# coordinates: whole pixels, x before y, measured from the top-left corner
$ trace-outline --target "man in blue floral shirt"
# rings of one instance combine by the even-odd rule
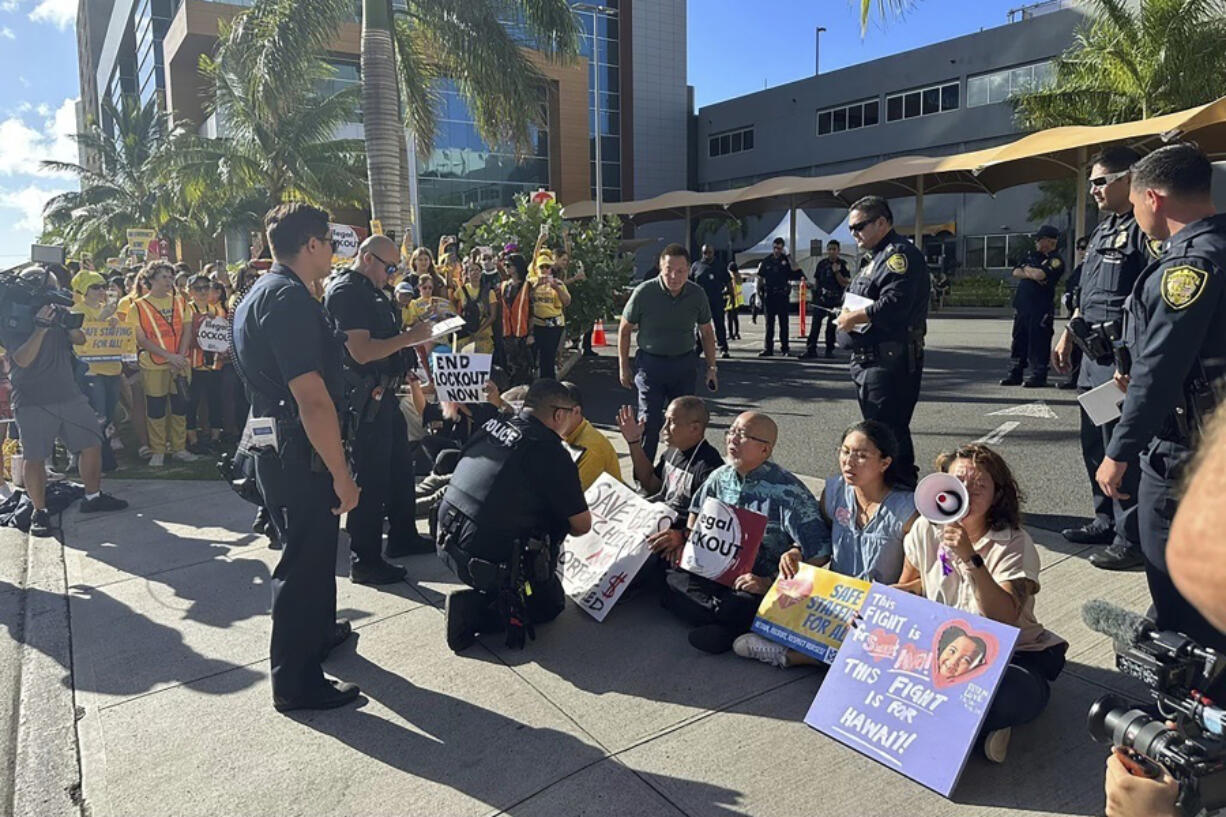
[[[776,423],[763,413],[745,412],[738,416],[726,433],[727,464],[715,470],[694,496],[690,507],[689,530],[695,527],[704,503],[711,497],[727,505],[761,514],[766,518],[765,532],[751,572],[737,576],[731,588],[689,573],[675,572],[669,576],[666,606],[697,626],[688,637],[693,646],[714,654],[729,650],[737,636],[749,630],[761,600],[776,578],[780,556],[795,544],[801,547],[804,558],[816,564],[829,557],[831,549],[830,535],[822,520],[817,499],[796,476],[770,460],[778,433]]]

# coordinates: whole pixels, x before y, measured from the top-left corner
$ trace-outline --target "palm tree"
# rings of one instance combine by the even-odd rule
[[[1203,104],[1226,94],[1226,2],[1215,0],[1085,0],[1092,13],[1089,24],[1077,32],[1073,46],[1055,61],[1055,83],[1013,99],[1018,119],[1026,128],[1039,129],[1065,125],[1100,125],[1150,117]]]
[[[865,32],[874,6],[878,9],[880,17],[884,20],[888,17],[896,17],[900,15],[912,5],[911,0],[859,0],[861,29],[862,37]]]
[[[366,147],[368,183],[372,218],[380,221],[385,231],[395,239],[401,235],[403,209],[401,196],[409,193],[401,185],[403,127],[401,123],[399,98],[395,65],[395,47],[392,34],[392,13],[390,0],[362,0],[361,65],[363,122]]]

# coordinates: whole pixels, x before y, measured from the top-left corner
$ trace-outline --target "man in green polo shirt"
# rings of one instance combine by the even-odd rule
[[[654,458],[666,407],[673,398],[695,394],[695,358],[694,331],[698,328],[707,365],[706,380],[709,390],[715,391],[718,387],[715,337],[709,300],[703,289],[689,278],[689,253],[681,244],[671,244],[664,249],[659,260],[660,276],[647,279],[634,290],[623,312],[618,335],[620,381],[624,388],[637,388],[639,417],[645,424],[642,446],[650,462]],[[638,330],[638,350],[632,366],[630,354],[631,333]]]

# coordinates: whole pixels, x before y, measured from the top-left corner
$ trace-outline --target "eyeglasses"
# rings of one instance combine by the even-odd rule
[[[849,224],[849,231],[853,233],[858,233],[863,231],[864,229],[877,220],[877,218],[871,218],[853,224]]]
[[[857,450],[845,448],[841,448],[839,452],[840,456],[858,462],[866,462],[876,456],[876,452],[872,452],[865,450]]]
[[[580,407],[577,405],[569,406],[565,406],[551,405],[550,407],[554,412],[560,411],[569,413],[574,411]]]
[[[1122,178],[1130,173],[1130,168],[1125,170],[1096,177],[1089,178],[1089,186],[1096,188],[1102,188]]]
[[[730,427],[726,432],[726,438],[730,440],[741,441],[748,439],[767,445],[772,445],[771,441],[764,438],[754,436],[749,434],[742,428],[734,427]]]
[[[316,236],[315,238],[322,243],[330,246],[333,255],[336,254],[339,246],[339,242],[330,236],[326,237]]]

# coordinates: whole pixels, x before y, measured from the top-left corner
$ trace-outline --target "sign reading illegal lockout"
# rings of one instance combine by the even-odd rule
[[[469,403],[481,403],[486,401],[485,385],[488,380],[493,356],[489,354],[443,354],[437,353],[432,356],[432,370],[436,392],[441,402]]]
[[[767,518],[760,513],[729,505],[713,497],[707,497],[702,506],[695,526],[685,545],[679,565],[684,570],[731,587],[737,576],[751,571],[766,528]]]

